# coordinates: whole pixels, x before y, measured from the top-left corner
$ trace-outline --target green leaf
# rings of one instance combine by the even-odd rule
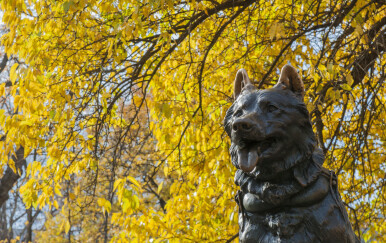
[[[53,119],[56,113],[56,111],[55,110],[51,110],[49,114],[50,118]]]
[[[64,2],[62,6],[65,13],[67,13],[69,9],[72,4],[72,1],[66,1],[68,2]]]

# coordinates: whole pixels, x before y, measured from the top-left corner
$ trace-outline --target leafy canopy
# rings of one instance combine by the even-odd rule
[[[9,30],[2,38],[6,54],[20,60],[10,69],[10,83],[0,84],[0,95],[10,99],[14,107],[13,111],[0,111],[0,125],[4,138],[0,142],[1,164],[16,169],[10,155],[15,154],[15,148],[24,148],[24,156],[29,162],[26,171],[27,180],[20,191],[27,206],[57,208],[60,214],[48,214],[45,230],[37,234],[37,238],[61,241],[72,237],[78,240],[95,238],[140,242],[152,239],[156,241],[226,241],[234,239],[237,233],[237,207],[233,199],[237,189],[233,182],[233,171],[228,154],[229,142],[221,124],[226,110],[232,102],[232,81],[238,68],[245,68],[260,88],[271,87],[278,79],[277,70],[288,62],[300,69],[307,90],[306,100],[319,142],[327,157],[326,166],[338,172],[341,190],[357,234],[367,240],[386,240],[384,217],[385,189],[386,114],[385,61],[382,57],[385,49],[386,8],[381,1],[262,1],[240,0],[204,1],[144,1],[140,0],[98,1],[2,0],[3,21]]]

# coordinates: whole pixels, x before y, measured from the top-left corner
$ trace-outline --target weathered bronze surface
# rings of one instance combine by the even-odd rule
[[[254,87],[244,69],[239,70],[236,76],[234,90],[235,101],[227,112],[224,122],[226,132],[231,138],[232,144],[230,150],[233,165],[238,169],[235,176],[235,182],[240,188],[235,199],[239,206],[239,236],[240,242],[259,242],[263,243],[284,242],[308,243],[313,242],[360,242],[353,231],[344,206],[337,188],[337,179],[334,173],[322,167],[324,160],[323,152],[317,147],[315,135],[312,129],[308,111],[303,101],[304,87],[301,78],[295,69],[289,65],[284,65],[278,83],[271,89],[259,90]]]

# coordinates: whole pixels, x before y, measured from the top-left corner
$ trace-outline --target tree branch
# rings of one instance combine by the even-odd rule
[[[15,173],[12,168],[8,166],[3,176],[0,181],[0,207],[9,197],[8,192],[11,190],[14,184],[20,177],[20,176],[17,172]],[[24,166],[26,162],[24,156],[24,147],[20,146],[17,150],[16,153],[16,157],[12,156],[13,161],[14,159],[16,171],[17,170],[18,170],[22,171],[22,167]]]
[[[351,72],[351,74],[354,80],[352,87],[353,87],[360,83],[363,79],[370,68],[373,67],[376,59],[381,56],[381,52],[382,53],[385,51],[386,45],[386,30],[383,30],[375,40],[374,40],[372,44],[370,44],[368,49],[362,51],[361,53],[356,60],[352,63],[353,68]]]
[[[8,61],[8,57],[7,54],[4,54],[3,58],[0,64],[0,73],[2,73],[5,68]]]

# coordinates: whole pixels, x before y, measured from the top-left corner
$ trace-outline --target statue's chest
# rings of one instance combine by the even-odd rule
[[[241,242],[268,243],[285,243],[334,242],[355,242],[355,237],[352,231],[346,230],[349,225],[346,214],[345,216],[330,193],[323,200],[315,204],[304,207],[280,207],[263,212],[257,212],[253,213],[246,211],[239,210],[239,221],[240,233],[239,238]]]
[[[312,229],[316,227],[312,222],[312,216],[299,209],[289,209],[280,211],[263,214],[255,214],[246,212],[239,214],[240,229],[244,229],[240,231],[240,242],[252,242],[271,243],[278,242],[282,243],[287,242],[295,242],[300,243],[305,242],[318,242],[316,237],[317,233]]]
[[[304,224],[303,226],[304,219],[304,215],[296,213],[278,212],[280,213],[273,214],[269,214],[265,215],[265,216],[261,222],[262,225],[271,233],[281,238],[287,238],[291,237],[299,231],[299,230],[304,231]]]

